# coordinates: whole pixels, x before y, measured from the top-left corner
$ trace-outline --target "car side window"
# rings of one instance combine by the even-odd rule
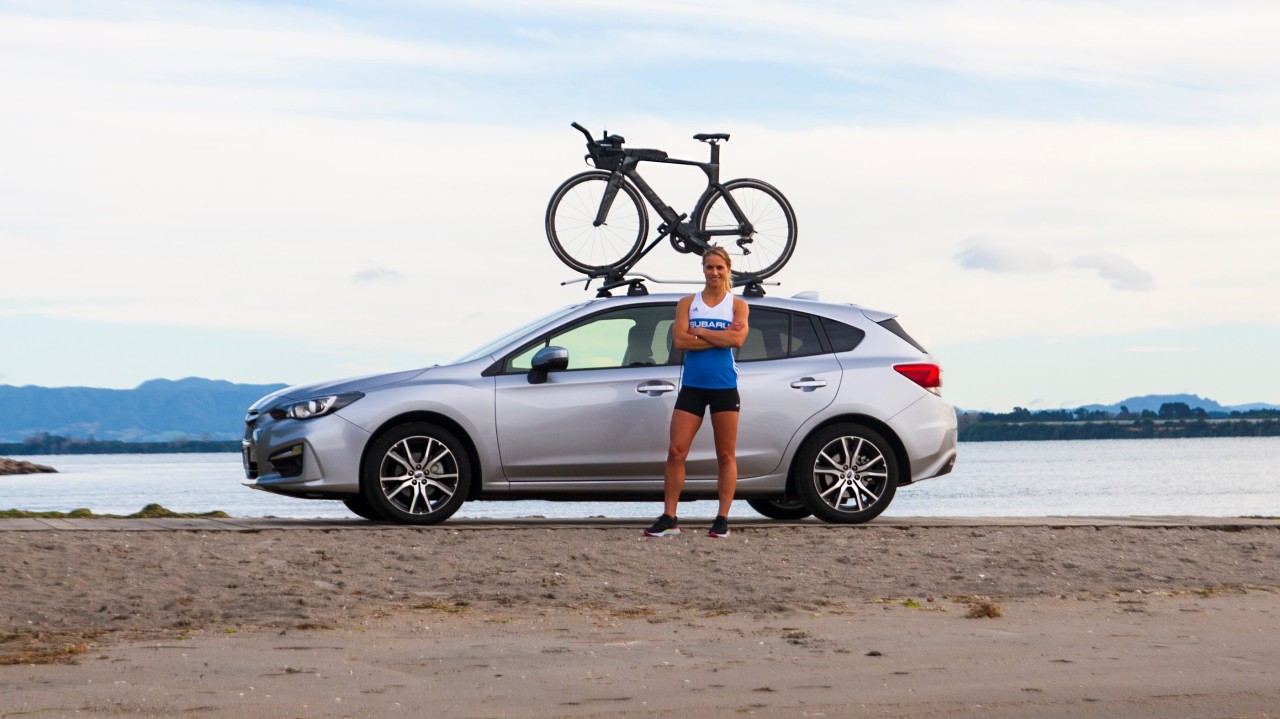
[[[821,324],[832,347],[832,351],[837,353],[850,351],[860,344],[865,336],[865,331],[859,328],[848,325],[826,317],[821,317]]]
[[[504,372],[528,372],[531,368],[533,355],[545,346],[559,346],[569,351],[569,370],[635,367],[669,364],[672,353],[672,328],[675,311],[674,305],[648,306],[621,308],[593,316],[583,321],[556,331],[510,356],[504,364]]]
[[[791,329],[789,351],[789,356],[794,357],[816,355],[823,352],[817,331],[813,323],[813,318],[807,315],[793,314],[791,318]]]
[[[752,308],[749,321],[749,332],[736,356],[737,361],[744,362],[813,355],[822,353],[821,341],[810,316],[762,308]]]

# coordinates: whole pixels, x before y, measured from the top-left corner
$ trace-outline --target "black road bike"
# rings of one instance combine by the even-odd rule
[[[566,180],[553,194],[546,213],[546,233],[555,255],[568,266],[591,277],[620,278],[666,237],[678,252],[700,254],[712,243],[722,245],[732,257],[736,285],[760,280],[778,272],[790,258],[796,246],[797,226],[794,211],[782,193],[763,181],[745,178],[719,182],[719,142],[729,140],[728,133],[698,134],[693,138],[710,144],[710,161],[706,163],[672,158],[663,150],[624,148],[624,137],[606,134],[596,141],[588,130],[575,122],[571,124],[587,138],[587,162],[597,169],[580,173]],[[707,187],[695,204],[691,220],[665,203],[636,170],[641,161],[700,167],[707,177]],[[645,247],[649,221],[643,201],[647,200],[662,219],[657,236]]]

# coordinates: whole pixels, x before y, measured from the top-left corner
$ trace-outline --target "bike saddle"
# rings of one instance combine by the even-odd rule
[[[730,140],[730,135],[727,133],[701,133],[693,135],[693,138],[699,141],[708,142],[712,142],[721,140],[726,141]]]
[[[627,148],[626,152],[628,155],[638,160],[658,161],[667,159],[668,153],[658,149]]]

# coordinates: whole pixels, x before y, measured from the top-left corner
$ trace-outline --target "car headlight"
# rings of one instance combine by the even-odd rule
[[[287,418],[301,420],[316,418],[332,413],[348,405],[364,396],[361,392],[349,392],[339,394],[327,395],[299,400],[280,405],[270,410],[270,414],[273,418],[278,420]]]

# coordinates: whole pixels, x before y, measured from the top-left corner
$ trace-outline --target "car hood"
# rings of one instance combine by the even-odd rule
[[[250,411],[270,408],[281,400],[295,400],[331,394],[358,391],[365,391],[411,379],[431,370],[422,368],[412,370],[347,378],[317,383],[291,386],[264,396],[250,407]]]

